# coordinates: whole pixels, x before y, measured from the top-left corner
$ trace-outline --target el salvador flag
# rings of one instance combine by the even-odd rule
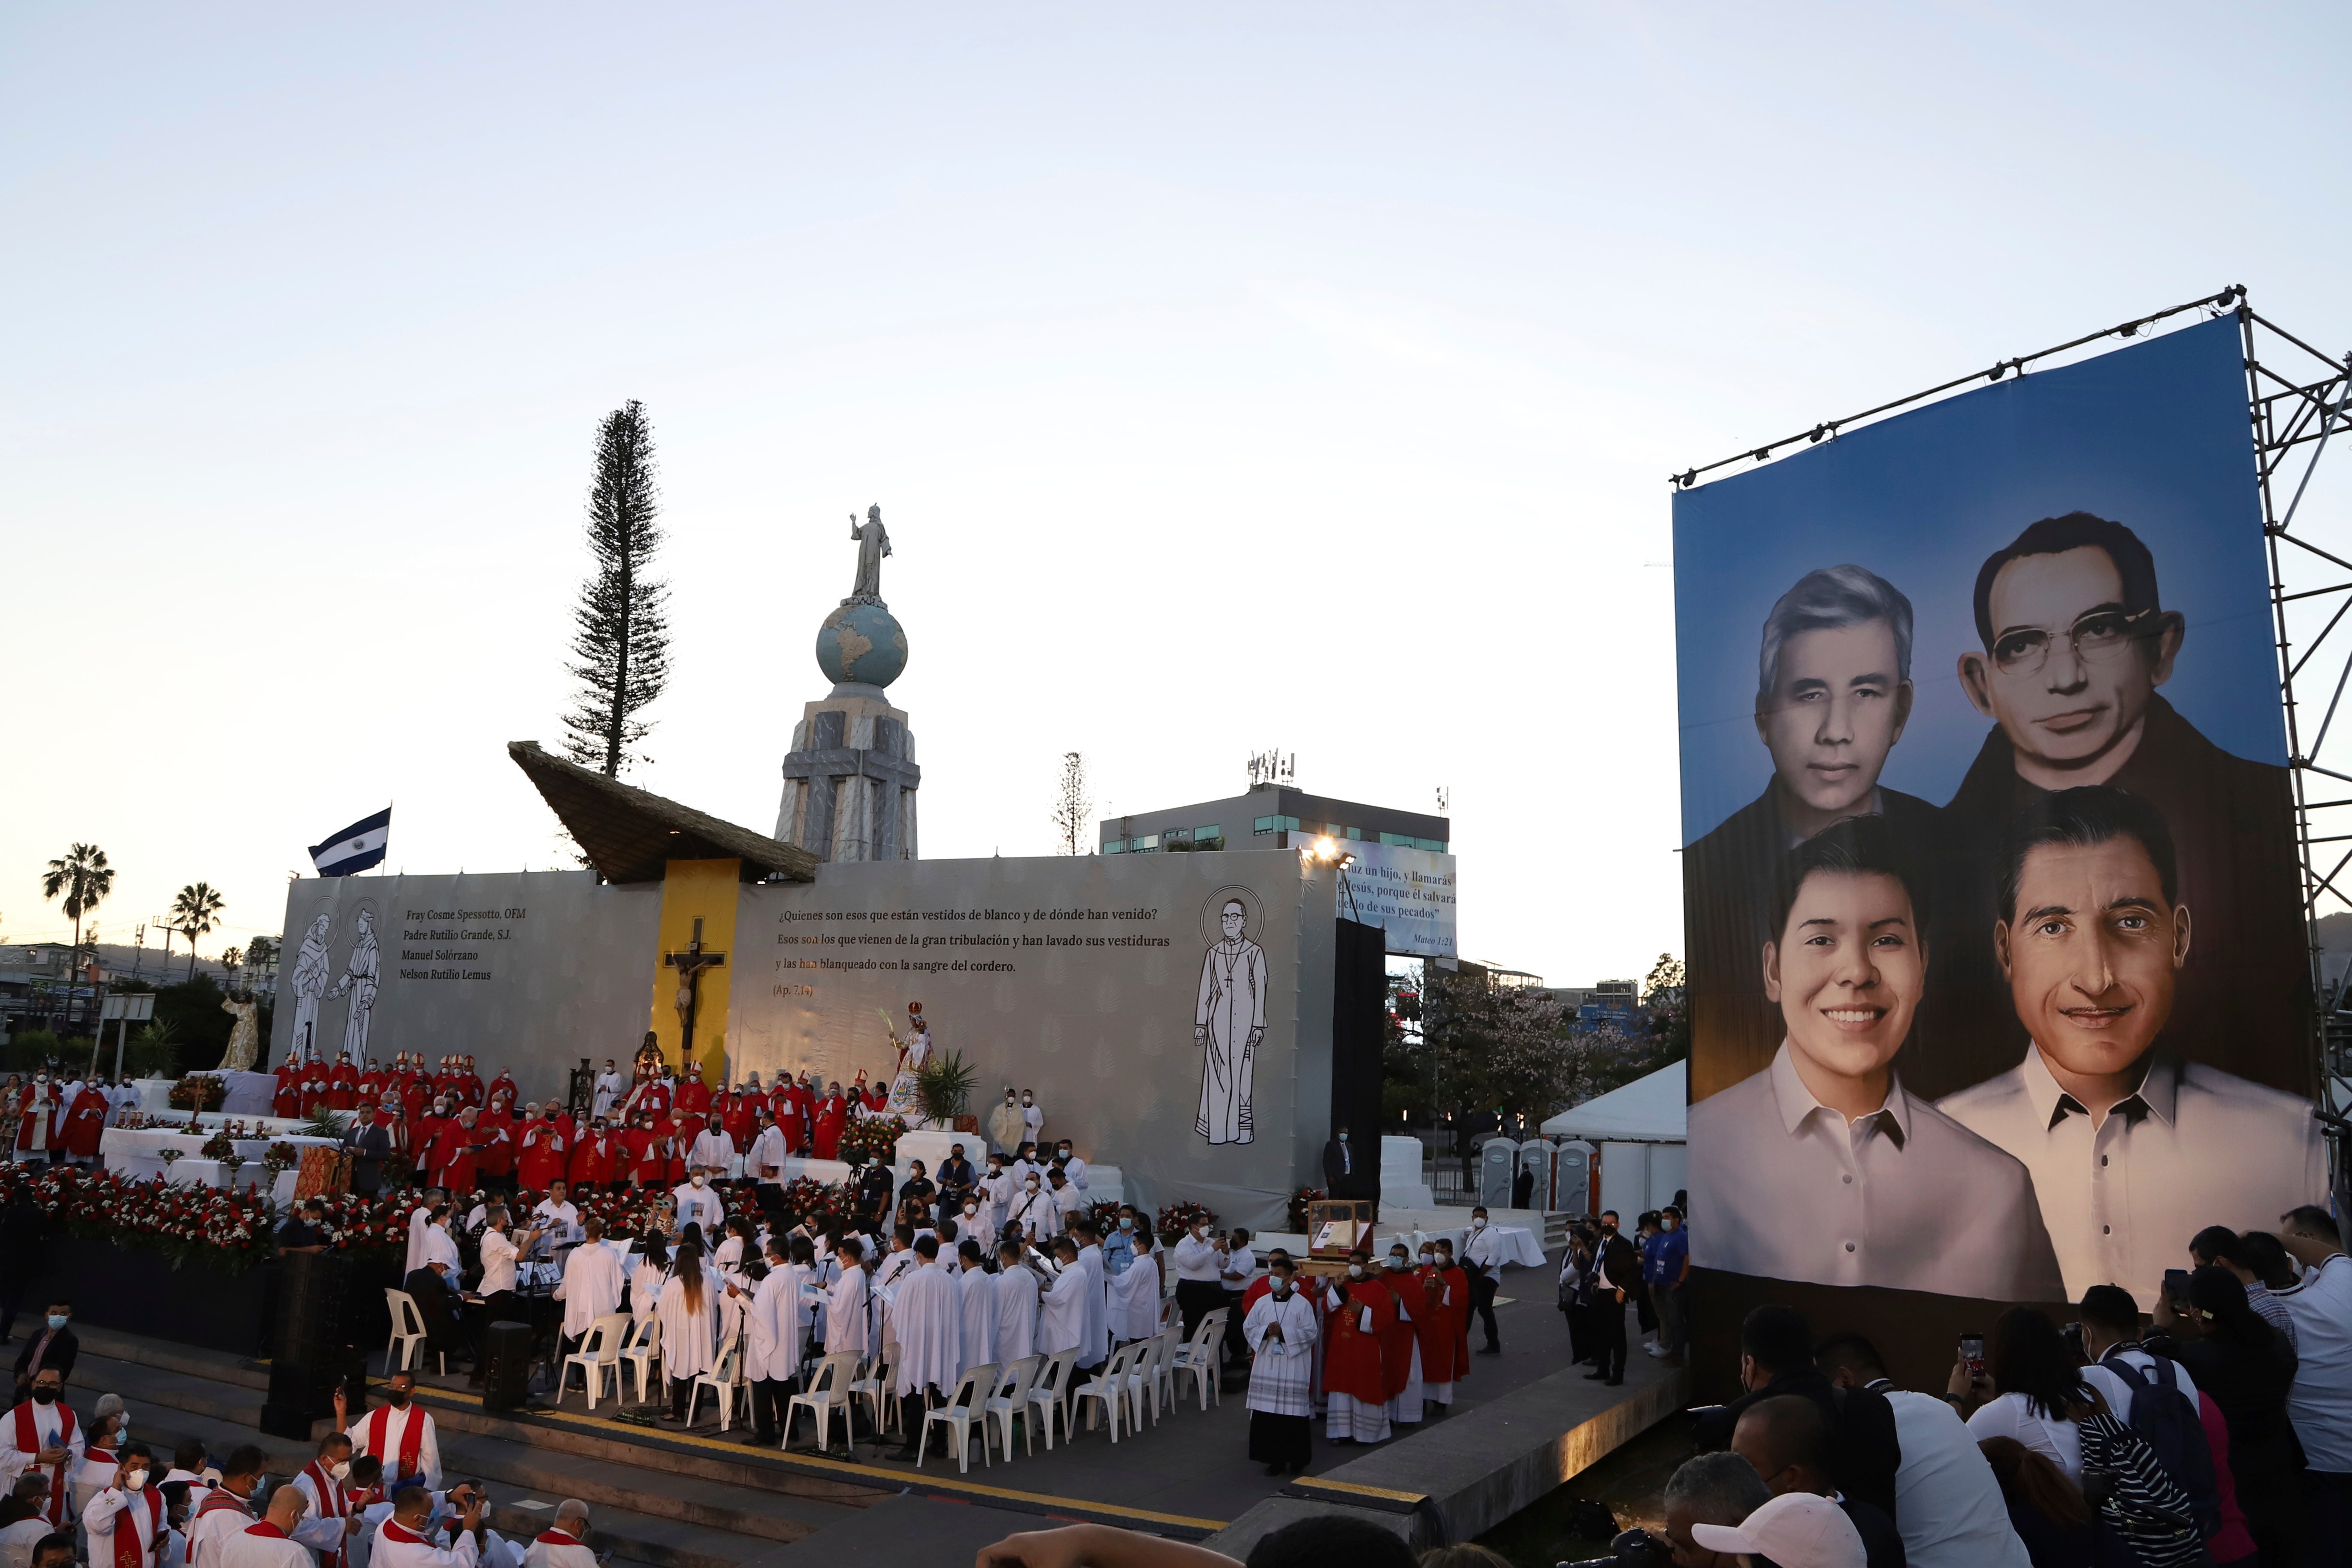
[[[348,826],[321,844],[311,846],[309,852],[320,877],[347,876],[376,866],[384,859],[388,842],[391,810],[389,806]]]

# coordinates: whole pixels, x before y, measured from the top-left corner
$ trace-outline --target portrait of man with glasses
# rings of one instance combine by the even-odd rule
[[[1973,609],[1979,645],[1958,657],[1959,684],[1973,707],[1995,722],[1946,810],[1988,852],[2019,815],[2053,791],[2108,784],[2146,801],[2169,826],[2177,843],[2179,901],[2197,910],[2197,949],[2182,968],[2166,1037],[2191,1055],[2265,1058],[2283,1066],[2302,1047],[2310,999],[2287,770],[2231,754],[2213,743],[2160,695],[2189,640],[2185,617],[2162,606],[2153,553],[2126,524],[2080,510],[2036,521],[1984,562],[1975,581]],[[1988,936],[2000,919],[1989,881],[1979,879],[1970,926]]]

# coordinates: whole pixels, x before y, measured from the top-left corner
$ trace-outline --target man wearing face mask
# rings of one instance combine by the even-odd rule
[[[1499,1331],[1493,1306],[1497,1289],[1500,1270],[1506,1261],[1498,1237],[1492,1233],[1487,1209],[1479,1205],[1472,1210],[1470,1234],[1461,1253],[1462,1265],[1469,1279],[1470,1309],[1480,1317],[1486,1342],[1477,1353],[1500,1355]],[[1613,1215],[1603,1215],[1603,1227],[1613,1237]]]
[[[62,1401],[63,1374],[54,1366],[42,1366],[31,1381],[28,1397],[16,1405],[5,1424],[0,1426],[0,1486],[14,1487],[18,1478],[33,1468],[47,1479],[48,1492],[43,1516],[59,1529],[69,1528],[68,1478],[83,1456],[87,1440],[72,1411]]]
[[[1005,1089],[1003,1102],[989,1112],[985,1127],[988,1140],[987,1153],[1008,1154],[1018,1147],[1027,1134],[1016,1091],[1009,1085]]]
[[[1252,1358],[1245,1405],[1252,1412],[1248,1457],[1265,1465],[1267,1476],[1303,1470],[1311,1459],[1312,1350],[1318,1336],[1317,1313],[1306,1296],[1295,1289],[1294,1265],[1285,1257],[1271,1265],[1269,1290],[1251,1305],[1243,1328]]]
[[[700,1223],[705,1237],[716,1237],[725,1218],[726,1207],[717,1190],[711,1186],[707,1171],[698,1167],[684,1183],[673,1189],[673,1198],[676,1205],[676,1225],[681,1230],[689,1223]]]
[[[295,1477],[291,1485],[304,1492],[308,1504],[303,1522],[292,1531],[293,1538],[318,1552],[318,1568],[347,1568],[351,1538],[357,1533],[361,1522],[346,1485],[351,1473],[352,1439],[342,1431],[331,1431],[320,1442],[317,1456]]]
[[[226,1542],[256,1522],[250,1501],[267,1460],[260,1447],[247,1443],[233,1450],[223,1462],[221,1483],[205,1493],[187,1532],[187,1558],[189,1568],[223,1568],[222,1554]]]
[[[1412,1306],[1423,1400],[1443,1414],[1451,1407],[1455,1376],[1452,1290],[1444,1273],[1439,1269],[1434,1244],[1423,1243],[1409,1284],[1400,1281],[1400,1292]]]
[[[1325,1290],[1328,1337],[1323,1373],[1327,1409],[1327,1438],[1333,1442],[1379,1443],[1391,1436],[1386,1382],[1381,1355],[1381,1337],[1396,1321],[1396,1298],[1387,1288],[1371,1278],[1370,1252],[1360,1247],[1351,1253],[1345,1279],[1327,1281]]]
[[[1188,1342],[1195,1335],[1202,1319],[1225,1303],[1220,1277],[1224,1264],[1223,1254],[1210,1237],[1210,1225],[1206,1216],[1197,1216],[1169,1255],[1177,1279],[1175,1296]]]
[[[949,1157],[942,1162],[936,1175],[943,1212],[952,1212],[961,1208],[964,1196],[975,1189],[977,1176],[971,1160],[966,1155],[964,1143],[959,1142],[952,1144]]]
[[[90,1499],[80,1515],[89,1540],[90,1568],[146,1568],[167,1531],[164,1503],[159,1489],[149,1485],[152,1464],[152,1452],[144,1444],[123,1445],[114,1481]]]
[[[1021,1194],[1013,1202],[1009,1222],[1019,1229],[1031,1244],[1042,1243],[1060,1227],[1060,1211],[1053,1197],[1045,1192],[1038,1177],[1033,1173],[1024,1179]]]
[[[68,1300],[50,1301],[42,1331],[31,1336],[15,1361],[15,1395],[21,1402],[42,1368],[54,1368],[61,1380],[69,1378],[78,1359],[79,1341],[68,1327],[72,1307]]]
[[[1134,1262],[1136,1254],[1135,1239],[1136,1221],[1133,1205],[1123,1204],[1120,1207],[1115,1226],[1104,1238],[1103,1250],[1106,1268],[1111,1279],[1120,1278]]]
[[[1042,1129],[1045,1123],[1045,1114],[1041,1106],[1035,1102],[1033,1091],[1024,1088],[1021,1092],[1020,1103],[1024,1132],[1023,1142],[1035,1146],[1042,1142]]]
[[[421,1477],[428,1487],[438,1488],[443,1474],[436,1426],[430,1414],[414,1403],[415,1375],[404,1369],[394,1372],[386,1384],[387,1404],[363,1415],[345,1428],[356,1452],[373,1455],[383,1462],[387,1488],[413,1477]],[[333,1399],[336,1426],[343,1426],[349,1416],[346,1393],[338,1385]]]
[[[723,1113],[713,1111],[705,1115],[703,1127],[694,1137],[688,1154],[688,1171],[701,1171],[714,1183],[729,1180],[732,1173],[738,1151],[734,1138],[725,1130]]]

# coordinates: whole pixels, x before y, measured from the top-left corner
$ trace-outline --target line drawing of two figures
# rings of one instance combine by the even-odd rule
[[[330,949],[331,913],[320,913],[310,923],[292,967],[291,984],[296,1002],[289,1047],[299,1060],[325,1059],[314,1038],[320,1001],[350,995],[342,1050],[354,1064],[364,1066],[372,1008],[380,985],[380,952],[373,928],[374,910],[364,903],[356,910],[354,941],[341,977],[329,984],[332,968]]]
[[[1193,1040],[1202,1053],[1202,1079],[1196,1130],[1211,1145],[1254,1142],[1253,1100],[1255,1058],[1266,1027],[1267,968],[1264,949],[1245,935],[1249,906],[1242,897],[1227,896],[1219,907],[1220,939],[1207,947],[1198,986]]]

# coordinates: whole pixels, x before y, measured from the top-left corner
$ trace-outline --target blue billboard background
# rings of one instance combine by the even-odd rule
[[[1774,602],[1809,570],[1852,562],[1900,588],[1915,606],[1914,713],[1881,778],[1884,784],[1939,805],[1950,800],[1990,727],[1958,686],[1958,658],[1979,647],[1971,599],[1979,565],[2035,520],[2084,510],[2126,524],[2154,552],[2164,608],[2184,615],[2186,639],[2163,696],[2218,747],[2249,760],[2284,765],[2286,758],[2239,325],[2228,316],[2063,368],[1993,384],[1855,431],[1763,468],[1675,494],[1674,512],[1683,837],[1691,844],[1760,794],[1773,772],[1753,721],[1759,632]]]

